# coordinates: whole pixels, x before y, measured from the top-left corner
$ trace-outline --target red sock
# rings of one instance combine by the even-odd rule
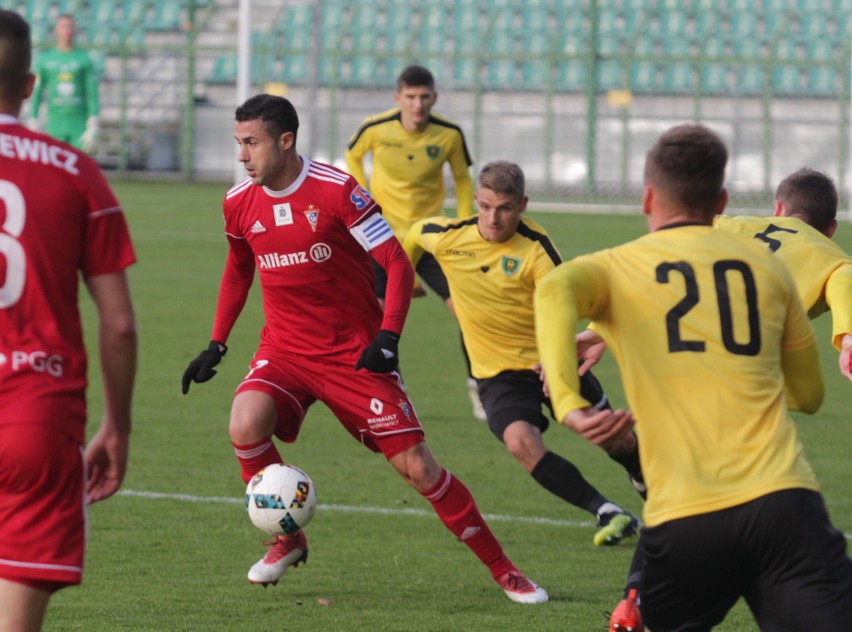
[[[467,545],[489,569],[495,578],[514,568],[512,564],[504,554],[501,546],[489,528],[481,514],[471,494],[464,484],[444,469],[439,481],[435,487],[422,494],[431,504],[444,525]]]
[[[258,443],[245,445],[237,445],[232,443],[237,459],[241,467],[241,476],[247,485],[250,479],[260,470],[269,465],[279,463],[283,463],[281,456],[271,439],[266,439]]]

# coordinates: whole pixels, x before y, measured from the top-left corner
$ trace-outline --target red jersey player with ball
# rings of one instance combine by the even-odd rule
[[[548,594],[520,573],[507,557],[484,520],[467,488],[436,461],[425,441],[424,432],[398,376],[398,342],[409,306],[414,275],[406,254],[381,214],[381,209],[353,177],[333,167],[300,156],[296,149],[298,117],[293,105],[282,97],[260,94],[236,109],[235,136],[248,177],[227,192],[224,202],[225,229],[230,247],[220,288],[210,345],[189,365],[183,377],[184,394],[192,382],[209,381],[226,350],[226,340],[247,299],[256,269],[262,289],[266,322],[249,371],[237,389],[230,415],[229,433],[246,484],[259,469],[283,461],[272,438],[295,442],[308,407],[318,400],[325,402],[351,435],[376,453],[381,451],[400,476],[429,501],[446,527],[476,554],[511,600],[522,603],[546,602]],[[308,546],[304,532],[277,537],[266,555],[249,569],[248,580],[263,585],[277,582],[287,568],[307,559]],[[384,312],[374,296],[371,256],[387,271],[388,283]]]

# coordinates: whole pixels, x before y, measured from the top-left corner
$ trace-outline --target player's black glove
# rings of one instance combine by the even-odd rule
[[[183,394],[187,394],[192,381],[199,383],[205,382],[211,379],[217,372],[213,369],[221,360],[227,351],[226,345],[217,341],[211,341],[207,349],[203,351],[193,360],[189,364],[182,377],[182,390]]]
[[[356,370],[363,368],[376,373],[387,373],[396,369],[398,365],[398,349],[399,335],[389,330],[381,329],[377,334],[374,340],[363,351],[355,367]]]

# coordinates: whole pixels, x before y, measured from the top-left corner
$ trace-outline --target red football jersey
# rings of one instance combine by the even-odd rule
[[[25,422],[49,424],[83,441],[85,420],[86,355],[78,306],[79,274],[90,276],[120,271],[136,260],[122,210],[97,164],[83,153],[48,136],[28,130],[11,117],[0,115],[0,424]]]
[[[369,250],[393,238],[393,233],[381,215],[380,208],[352,176],[336,168],[303,158],[303,169],[295,182],[284,191],[275,191],[254,184],[247,178],[229,190],[224,201],[225,230],[231,246],[212,335],[213,340],[226,341],[238,314],[228,296],[230,272],[240,269],[236,276],[246,281],[257,269],[262,290],[266,322],[261,333],[261,342],[310,358],[354,365],[363,349],[372,341],[382,322],[382,310],[373,290],[373,275]]]

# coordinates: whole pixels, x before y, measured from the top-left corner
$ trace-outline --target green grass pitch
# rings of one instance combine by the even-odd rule
[[[414,302],[402,342],[402,369],[435,456],[468,485],[510,557],[552,596],[543,606],[523,606],[508,601],[475,557],[444,529],[425,501],[399,479],[386,462],[354,442],[321,403],[308,414],[299,442],[281,449],[286,460],[305,469],[317,483],[320,507],[308,531],[311,550],[308,564],[288,571],[278,586],[264,590],[245,581],[246,570],[264,552],[263,535],[250,524],[241,505],[244,489],[226,432],[230,398],[254,351],[262,319],[257,286],[229,342],[230,350],[215,379],[181,396],[179,382],[185,366],[207,344],[227,245],[222,233],[221,200],[227,185],[115,181],[114,185],[130,221],[139,261],[130,271],[140,328],[140,355],[130,465],[122,494],[91,508],[88,561],[83,586],[59,591],[50,604],[45,629],[51,631],[371,630],[430,631],[606,630],[608,611],[618,602],[635,540],[610,548],[594,548],[591,517],[540,489],[469,410],[457,327],[439,299],[432,295]],[[837,375],[836,354],[828,345],[829,317],[816,320],[829,394],[816,417],[799,417],[802,443],[821,480],[833,520],[846,533],[852,532],[848,422],[849,385]],[[628,240],[645,232],[642,216],[529,213],[549,229],[564,258]],[[545,441],[554,450],[572,459],[602,492],[636,513],[642,505],[622,470],[597,449],[561,427],[551,426]],[[608,358],[596,371],[617,405],[624,403],[615,366]],[[727,632],[757,629],[741,603],[718,629]],[[102,404],[94,352],[90,396],[90,430],[97,425]],[[842,225],[837,240],[852,251],[852,226]],[[88,338],[94,350],[92,306],[84,302]]]

